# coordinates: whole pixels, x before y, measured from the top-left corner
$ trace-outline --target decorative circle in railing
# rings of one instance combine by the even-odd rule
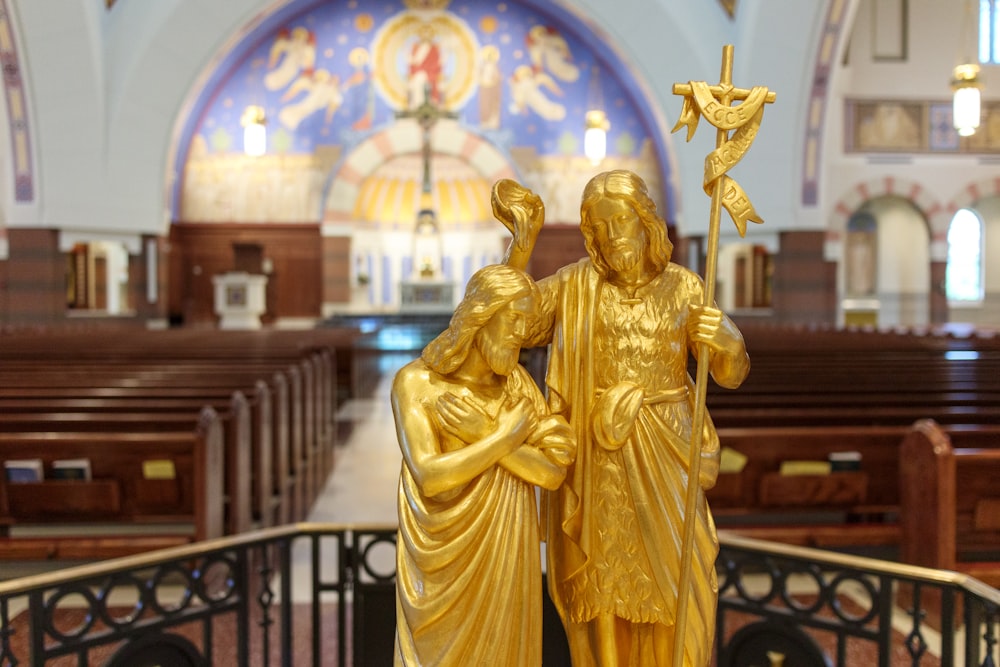
[[[227,554],[213,554],[205,558],[195,580],[196,591],[203,600],[210,603],[218,603],[226,600],[236,592],[236,578],[237,566],[235,560]]]
[[[108,625],[121,628],[129,626],[140,617],[145,606],[145,586],[143,581],[133,574],[123,573],[110,577],[98,593],[98,611],[102,620]]]
[[[863,625],[869,623],[879,613],[879,592],[871,578],[857,572],[841,572],[829,582],[831,607],[837,618],[850,625]],[[850,607],[855,605],[860,609],[860,613],[853,613]],[[867,601],[862,600],[858,597],[862,592],[868,597]]]
[[[150,604],[155,613],[168,616],[182,611],[190,605],[192,599],[193,577],[191,572],[176,563],[169,563],[159,567],[149,581],[148,586],[152,593]],[[176,600],[169,598],[179,596]]]
[[[768,558],[763,561],[765,567],[763,573],[756,569],[761,567],[761,561],[739,563],[734,561],[732,565],[734,569],[731,578],[735,588],[741,598],[750,602],[758,604],[763,604],[772,599],[779,588],[778,584],[781,574],[773,559]],[[767,575],[766,584],[761,576],[747,576],[747,574],[760,575]],[[744,568],[749,568],[753,570],[745,575]],[[752,581],[752,588],[747,586]]]
[[[92,591],[87,587],[81,584],[71,584],[63,587],[46,601],[44,619],[46,632],[61,642],[85,635],[91,628],[96,620],[95,609],[97,605],[97,601]]]
[[[785,604],[792,610],[805,614],[813,614],[819,611],[827,602],[827,588],[821,569],[814,565],[804,565],[800,567],[793,567],[784,573],[781,597]]]
[[[361,553],[361,565],[364,572],[378,581],[389,581],[395,578],[396,570],[396,562],[395,558],[396,550],[396,537],[393,533],[382,535],[371,535],[371,541],[366,543]],[[385,570],[379,566],[386,566]]]

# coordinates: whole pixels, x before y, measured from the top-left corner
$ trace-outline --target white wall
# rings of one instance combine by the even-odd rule
[[[746,242],[776,245],[777,232],[787,229],[823,229],[845,216],[837,207],[857,185],[893,174],[920,185],[943,211],[971,183],[987,182],[998,174],[996,164],[974,158],[917,156],[886,164],[869,156],[844,155],[842,145],[841,95],[947,99],[950,71],[957,59],[955,2],[908,0],[909,59],[901,63],[874,63],[871,56],[871,0],[739,0],[735,22],[713,1],[666,0],[622,2],[618,0],[560,1],[560,6],[584,16],[614,45],[647,88],[659,121],[669,132],[682,103],[671,91],[675,82],[718,79],[722,46],[735,44],[734,82],[739,86],[766,85],[776,92],[778,100],[765,111],[763,126],[744,163],[733,170],[767,224],[750,228]],[[154,2],[118,2],[109,12],[96,0],[6,0],[17,19],[37,155],[37,201],[31,206],[14,206],[7,184],[0,188],[1,216],[7,224],[99,232],[112,236],[166,233],[174,137],[196,92],[223,53],[267,10],[279,5],[271,0],[158,0]],[[856,20],[847,65],[837,64],[830,75],[819,206],[801,205],[804,134],[818,42],[830,6],[840,7]],[[677,134],[672,137],[679,168],[681,234],[704,235],[709,200],[702,190],[702,160],[714,146],[714,130],[704,122],[690,145]],[[993,68],[985,70],[986,98],[999,96],[1000,85]],[[732,224],[722,225],[723,243],[738,240]],[[849,44],[845,34],[837,44]]]

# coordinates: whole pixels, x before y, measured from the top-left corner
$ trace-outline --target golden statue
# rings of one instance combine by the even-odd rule
[[[697,274],[669,261],[672,250],[664,220],[660,218],[641,178],[629,171],[610,171],[594,176],[583,190],[580,225],[589,257],[538,282],[541,298],[527,346],[551,344],[546,380],[550,410],[567,418],[577,437],[579,451],[563,485],[549,500],[547,540],[549,590],[565,626],[574,665],[668,665],[672,654],[681,560],[681,541],[694,410],[694,384],[687,371],[689,355],[702,343],[710,349],[711,369],[714,379],[725,387],[737,387],[750,370],[741,334],[729,318],[715,307],[703,306],[704,286]],[[686,639],[687,665],[706,665],[710,659],[717,591],[714,563],[718,548],[714,524],[703,502],[695,514],[693,617]],[[711,423],[705,424],[698,481],[702,488],[713,486],[718,470],[719,442]],[[519,243],[516,231],[514,248],[531,248],[534,240]],[[524,262],[515,249],[512,264]]]
[[[574,667],[663,665],[703,667],[710,662],[718,591],[715,565],[718,549],[716,531],[702,491],[715,484],[719,462],[719,438],[704,408],[709,373],[724,388],[738,388],[751,368],[741,332],[714,302],[720,212],[725,207],[743,236],[748,221],[761,222],[744,191],[727,173],[746,154],[759,129],[764,105],[776,97],[765,88],[739,89],[731,84],[733,47],[725,46],[720,84],[691,82],[673,87],[686,100],[676,129],[687,127],[690,140],[701,117],[717,128],[716,149],[705,160],[705,191],[712,196],[705,280],[671,261],[672,243],[640,176],[621,169],[598,174],[585,186],[581,206],[581,225],[588,257],[538,282],[542,302],[526,346],[551,344],[546,380],[550,410],[567,418],[577,437],[578,453],[563,485],[549,497],[547,522],[548,588],[566,629]],[[538,229],[528,224],[515,226],[510,264],[526,266]],[[687,373],[690,354],[698,358],[696,380]]]
[[[686,101],[677,128],[687,126],[689,139],[703,116],[718,129],[716,149],[705,161],[705,189],[712,197],[706,279],[671,261],[672,243],[641,178],[628,170],[606,171],[589,180],[582,195],[580,224],[589,256],[534,284],[524,272],[544,220],[544,205],[536,195],[511,180],[493,186],[493,212],[515,236],[504,263],[475,273],[449,327],[394,378],[392,402],[403,459],[400,482],[397,563],[397,665],[539,665],[541,660],[540,563],[534,485],[547,489],[545,519],[549,592],[564,622],[574,667],[681,665],[703,667],[710,662],[718,589],[715,567],[719,541],[702,491],[716,483],[720,444],[704,406],[708,373],[724,388],[739,387],[751,367],[740,331],[714,302],[719,213],[725,207],[743,235],[748,221],[761,222],[741,187],[727,174],[749,148],[759,127],[763,105],[775,98],[766,88],[736,89],[731,84],[732,47],[725,47],[720,85],[693,82],[674,86]],[[520,347],[550,345],[545,400],[518,361]],[[696,380],[687,374],[690,354],[698,357]]]
[[[558,488],[575,453],[575,440],[565,418],[550,415],[540,390],[518,360],[529,318],[538,306],[538,287],[521,269],[494,264],[474,274],[447,330],[426,346],[420,358],[399,370],[390,393],[398,440],[403,454],[398,501],[396,664],[437,666],[502,665],[513,667],[541,665],[542,604],[540,538],[535,487]]]

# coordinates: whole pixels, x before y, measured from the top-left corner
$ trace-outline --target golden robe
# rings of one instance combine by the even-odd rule
[[[585,623],[600,613],[609,613],[632,622],[674,626],[680,568],[694,390],[687,368],[689,353],[695,351],[685,330],[689,304],[702,304],[704,287],[697,275],[673,263],[632,297],[600,277],[587,258],[538,283],[543,296],[540,327],[525,346],[551,342],[547,380],[551,410],[568,418],[578,440],[577,458],[561,488],[548,496],[548,589],[565,623]],[[691,598],[688,603],[686,665],[707,665],[710,658],[718,587],[714,564],[719,549],[714,523],[705,503],[699,503],[696,517]],[[617,405],[601,405],[601,396],[614,396],[620,386],[641,388],[641,407],[618,449],[598,444],[593,425],[602,415],[614,422]],[[711,486],[718,471],[718,437],[712,424],[706,420],[701,467],[702,486]],[[720,384],[739,384],[749,367],[728,359],[724,364],[712,364],[713,375]],[[575,667],[580,667],[590,648],[576,645],[570,636]]]
[[[526,667],[541,665],[541,632],[542,626],[540,540],[535,488],[497,464],[460,489],[435,498],[424,495],[404,461],[401,472],[398,508],[399,524],[397,551],[397,630],[396,665],[420,665],[427,667],[507,666]],[[528,373],[519,365],[508,381],[508,394],[513,397],[530,396],[540,414],[547,414],[546,402]],[[453,441],[442,445],[445,449],[462,445]],[[429,400],[424,409],[433,410],[433,402]]]

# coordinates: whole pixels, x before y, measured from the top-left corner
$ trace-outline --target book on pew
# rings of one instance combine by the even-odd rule
[[[89,481],[92,479],[91,472],[90,460],[85,458],[79,459],[62,459],[53,461],[52,468],[52,479],[74,480]]]
[[[6,478],[10,483],[26,483],[43,481],[44,475],[44,471],[42,459],[21,459],[19,460],[8,460],[4,463]]]
[[[781,462],[779,471],[781,475],[828,475],[831,471],[831,462],[822,460],[787,460]]]
[[[720,473],[740,473],[745,468],[748,458],[745,454],[726,446],[721,447],[720,464]]]
[[[861,469],[862,454],[857,451],[843,451],[841,452],[833,452],[828,455],[828,459],[832,471],[857,471]]]

